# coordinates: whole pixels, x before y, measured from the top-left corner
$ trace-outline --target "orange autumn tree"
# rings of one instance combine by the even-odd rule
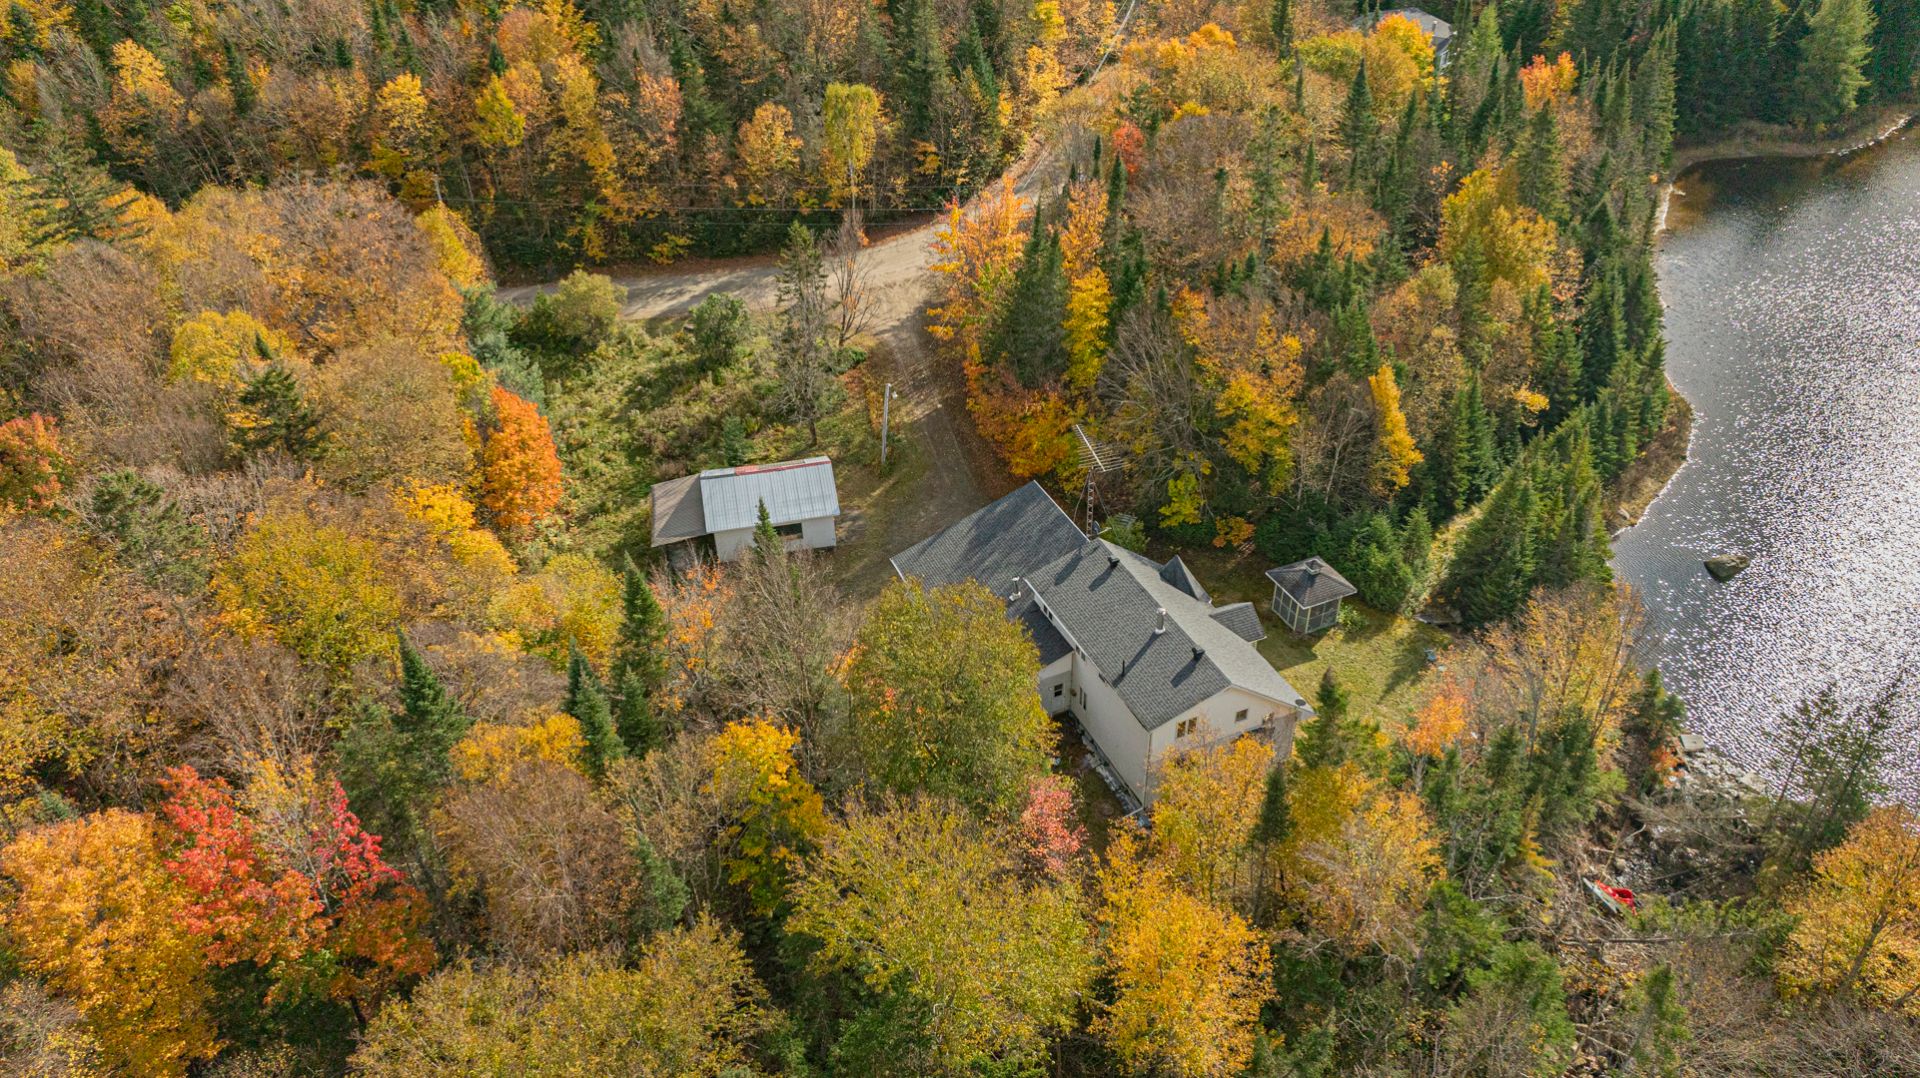
[[[10,883],[11,900],[0,917],[12,948],[28,969],[77,1006],[108,1057],[124,1073],[170,1078],[183,1075],[195,1061],[212,1058],[217,1049],[201,943],[184,922],[188,896],[163,865],[161,829],[147,816],[111,808],[89,816],[27,831],[0,853],[0,870]]]
[[[426,918],[425,899],[380,857],[380,838],[363,830],[337,779],[319,777],[309,761],[289,769],[261,759],[245,789],[238,796],[223,780],[202,778],[190,765],[173,769],[163,785],[169,797],[162,808],[172,839],[166,868],[186,896],[179,923],[205,942],[207,959],[216,966],[248,961],[267,969],[274,981],[269,1002],[312,987],[362,1007],[376,1002],[399,981],[428,972],[435,962],[434,947],[419,931]]]
[[[60,441],[57,422],[50,417],[35,413],[0,423],[0,509],[9,507],[24,511],[35,512],[52,508],[72,467]]]
[[[508,531],[527,528],[555,512],[562,498],[562,469],[549,426],[534,404],[497,385],[491,395],[496,425],[482,449],[482,503],[499,527]]]

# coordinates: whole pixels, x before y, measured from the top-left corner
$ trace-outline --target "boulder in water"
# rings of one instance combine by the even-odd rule
[[[1726,582],[1750,566],[1751,558],[1742,554],[1725,554],[1706,559],[1703,566],[1716,581]]]

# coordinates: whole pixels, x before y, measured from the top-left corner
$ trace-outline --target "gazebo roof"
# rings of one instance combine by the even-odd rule
[[[1265,575],[1281,590],[1302,607],[1313,607],[1357,594],[1357,589],[1333,567],[1316,555],[1298,562],[1269,570]]]

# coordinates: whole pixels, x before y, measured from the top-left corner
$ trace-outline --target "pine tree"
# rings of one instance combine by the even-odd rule
[[[1536,498],[1527,461],[1517,462],[1496,488],[1480,517],[1467,529],[1450,566],[1442,592],[1451,600],[1465,624],[1476,627],[1503,619],[1518,610],[1531,590],[1536,566],[1535,543]]]
[[[1291,0],[1272,0],[1269,16],[1269,27],[1274,39],[1276,56],[1284,58],[1293,52],[1292,5]]]
[[[56,134],[43,139],[42,161],[23,183],[24,189],[20,204],[30,225],[26,238],[28,248],[53,246],[84,238],[103,239],[119,232],[118,189],[106,172],[95,164],[75,137]]]
[[[1450,512],[1461,512],[1477,502],[1491,486],[1496,475],[1497,464],[1493,421],[1484,404],[1479,377],[1475,375],[1469,378],[1467,385],[1455,392],[1450,421],[1443,443],[1444,474],[1441,493]]]
[[[634,926],[640,935],[647,935],[668,929],[679,922],[691,900],[689,888],[668,861],[660,855],[643,833],[636,829],[632,833],[635,873],[639,892],[634,913]]]
[[[232,96],[235,113],[241,116],[249,115],[257,101],[257,93],[244,59],[230,38],[222,41],[226,83]]]
[[[565,711],[579,722],[584,741],[584,761],[589,775],[597,779],[604,779],[612,763],[624,755],[624,747],[615,729],[610,702],[598,676],[577,648],[571,648],[568,669],[568,689]]]
[[[1342,115],[1340,130],[1343,141],[1349,152],[1349,166],[1348,181],[1351,186],[1358,178],[1368,175],[1372,160],[1372,146],[1377,125],[1373,112],[1373,98],[1368,84],[1366,63],[1363,59],[1354,76]]]
[[[245,381],[236,395],[236,410],[229,418],[234,448],[243,454],[276,449],[296,458],[308,457],[319,447],[324,437],[319,414],[306,403],[292,374],[276,359]]]
[[[617,726],[622,741],[633,756],[642,756],[663,743],[665,732],[654,712],[653,699],[666,677],[665,641],[666,633],[665,615],[651,586],[629,557],[625,562],[623,578],[623,619],[613,658],[612,676],[618,699]]]
[[[1611,383],[1616,367],[1628,352],[1624,306],[1619,269],[1616,262],[1609,260],[1592,274],[1584,297],[1580,326],[1582,350],[1582,375],[1588,395],[1594,394]]]
[[[404,634],[398,635],[401,669],[400,710],[394,714],[394,728],[405,739],[410,757],[434,784],[443,783],[450,772],[449,755],[452,747],[467,731],[471,719],[448,694],[440,681]]]
[[[1293,830],[1286,764],[1282,761],[1275,764],[1268,774],[1258,818],[1252,834],[1252,841],[1261,846],[1271,847],[1285,841]]]
[[[1302,765],[1308,767],[1337,767],[1350,758],[1349,723],[1350,695],[1330,667],[1324,673],[1315,700],[1315,719],[1295,735],[1295,751]]]
[[[941,107],[954,93],[950,61],[943,42],[933,0],[916,0],[908,23],[907,49],[899,72],[900,98],[903,102],[902,115],[909,138],[931,141],[944,141],[946,134],[938,123]]]
[[[786,552],[784,543],[771,520],[770,513],[765,503],[763,499],[758,503],[757,518],[752,543],[753,554],[757,561],[763,563],[784,558]]]
[[[1560,137],[1553,107],[1549,102],[1536,111],[1516,156],[1518,195],[1522,203],[1550,220],[1559,219],[1564,211],[1565,177]]]
[[[1037,215],[1024,252],[1009,288],[1004,311],[988,345],[988,354],[1027,386],[1037,386],[1057,377],[1066,369],[1069,360],[1064,329],[1068,291],[1061,246],[1056,235]]]
[[[1870,52],[1875,16],[1869,0],[1822,0],[1807,21],[1807,34],[1800,44],[1801,59],[1795,83],[1802,119],[1809,123],[1824,124],[1844,119],[1857,106],[1860,93],[1868,84],[1864,69]]]

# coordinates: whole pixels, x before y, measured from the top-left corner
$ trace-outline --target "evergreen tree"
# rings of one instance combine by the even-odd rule
[[[1516,155],[1517,189],[1520,201],[1548,219],[1557,221],[1564,212],[1565,173],[1558,125],[1552,104],[1544,104],[1534,114]]]
[[[113,545],[121,562],[139,572],[148,582],[183,595],[196,593],[206,585],[211,570],[210,537],[155,483],[129,468],[102,475],[95,484],[85,512],[89,527]]]
[[[1350,85],[1340,124],[1341,137],[1349,153],[1349,184],[1369,174],[1372,161],[1372,148],[1377,125],[1373,112],[1373,100],[1368,81],[1366,64],[1363,58]]]
[[[85,238],[104,239],[115,233],[124,233],[119,221],[118,188],[104,170],[93,164],[82,145],[72,137],[54,133],[42,140],[42,160],[25,181],[19,203],[30,226],[26,236],[28,248],[54,246]]]
[[[903,103],[902,116],[909,138],[939,143],[949,137],[938,122],[942,106],[954,93],[951,65],[943,41],[933,0],[915,0],[907,26],[908,40],[899,73],[900,99]]]
[[[1800,43],[1800,62],[1795,83],[1802,120],[1821,125],[1843,119],[1857,106],[1861,91],[1868,85],[1865,69],[1876,19],[1869,0],[1822,0],[1808,19],[1806,36]]]
[[[1293,52],[1292,0],[1272,0],[1269,15],[1269,27],[1274,39],[1276,57],[1286,57]]]
[[[1270,847],[1285,841],[1293,829],[1287,777],[1288,769],[1285,762],[1277,762],[1268,773],[1258,818],[1252,834],[1253,843],[1263,846]]]
[[[1590,396],[1611,383],[1616,367],[1627,352],[1625,313],[1618,265],[1609,259],[1592,274],[1584,297],[1580,325],[1580,337],[1582,348],[1582,376]]]
[[[1465,625],[1478,626],[1500,620],[1517,611],[1531,590],[1536,566],[1534,518],[1537,504],[1529,469],[1523,461],[1510,468],[1507,477],[1496,487],[1483,512],[1466,530],[1450,565],[1442,591],[1454,605]]]
[[[325,438],[318,413],[306,403],[292,374],[275,359],[243,383],[235,398],[238,407],[231,422],[234,447],[242,455],[274,449],[297,458],[311,456]]]
[[[604,779],[612,763],[624,755],[624,747],[616,731],[610,702],[598,676],[577,648],[570,648],[568,671],[568,688],[565,711],[579,722],[584,741],[584,760],[588,773],[596,779]]]
[[[1068,361],[1064,328],[1068,290],[1062,251],[1057,236],[1037,216],[1020,264],[1009,287],[1004,310],[988,344],[987,355],[1013,373],[1024,386],[1038,386],[1064,372]]]
[[[691,901],[691,894],[685,882],[640,830],[634,829],[631,833],[638,893],[634,909],[634,926],[637,935],[643,936],[666,930],[680,921]]]
[[[1370,730],[1351,716],[1351,696],[1330,667],[1324,672],[1315,700],[1315,719],[1296,732],[1295,751],[1303,767],[1337,767],[1350,761],[1359,762],[1371,755],[1373,746],[1368,743]]]
[[[471,719],[447,691],[404,634],[398,633],[398,647],[401,672],[398,710],[369,706],[362,709],[341,739],[339,750],[341,779],[355,808],[372,831],[385,836],[390,848],[404,848],[424,863],[429,851],[425,816],[435,794],[451,777],[450,751],[470,726]]]
[[[1407,563],[1402,542],[1385,513],[1373,513],[1355,534],[1348,547],[1344,572],[1358,591],[1361,599],[1374,608],[1385,611],[1398,611],[1406,604],[1415,588],[1415,575]]]
[[[784,542],[773,525],[766,503],[762,500],[758,503],[757,518],[752,543],[752,549],[755,559],[762,563],[783,559],[786,553]]]
[[[1475,375],[1454,395],[1449,424],[1443,436],[1440,457],[1443,469],[1440,494],[1449,513],[1461,512],[1477,502],[1491,487],[1498,473],[1493,419],[1484,405],[1479,377]]]
[[[257,101],[257,93],[244,59],[230,38],[222,41],[225,75],[225,79],[232,97],[235,112],[241,116],[249,115]]]
[[[664,742],[664,731],[654,711],[653,698],[664,682],[667,669],[665,651],[666,625],[664,612],[646,578],[629,558],[625,562],[623,578],[623,619],[613,658],[612,675],[618,699],[617,725],[621,739],[631,754],[641,757]]]

